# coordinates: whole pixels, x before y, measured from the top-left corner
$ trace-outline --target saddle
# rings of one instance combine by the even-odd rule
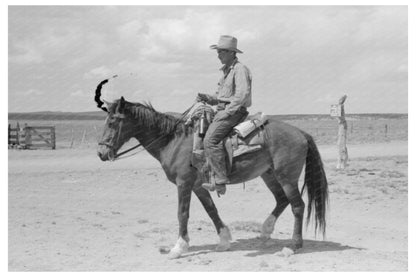
[[[260,112],[256,114],[247,116],[242,122],[235,126],[228,136],[222,141],[227,154],[228,160],[227,168],[232,168],[233,159],[240,156],[258,151],[265,146],[265,134],[264,127],[268,121],[267,116],[263,113]],[[209,176],[209,166],[206,160],[203,142],[204,136],[204,130],[206,131],[213,118],[214,112],[210,106],[204,105],[193,113],[190,120],[192,119],[194,128],[192,161],[191,162],[192,166]]]

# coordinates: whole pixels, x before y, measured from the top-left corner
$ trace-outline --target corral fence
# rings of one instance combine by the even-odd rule
[[[15,128],[12,127],[10,123],[8,126],[8,142],[9,148],[31,149],[48,148],[52,149],[56,149],[56,143],[55,126],[29,126],[26,124],[21,128],[18,122]]]
[[[377,119],[377,120],[346,118],[348,127],[346,135],[348,144],[375,143],[379,143],[393,141],[397,140],[404,141],[408,140],[408,128],[407,119]],[[338,136],[338,122],[335,120],[284,120],[284,121],[301,129],[312,135],[318,144],[336,144]]]

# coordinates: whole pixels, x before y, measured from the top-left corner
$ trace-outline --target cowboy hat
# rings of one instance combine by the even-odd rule
[[[217,45],[211,45],[210,48],[213,49],[223,49],[233,51],[239,53],[244,53],[238,49],[237,48],[237,39],[234,37],[226,35],[222,35],[221,37],[220,35],[219,41]]]

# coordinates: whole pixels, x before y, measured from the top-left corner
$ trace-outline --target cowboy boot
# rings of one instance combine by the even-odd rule
[[[211,182],[203,183],[201,186],[205,189],[212,192],[216,190],[218,195],[224,195],[226,191],[226,184],[230,183],[227,177],[224,178],[220,180],[217,180],[220,178],[216,178],[213,171],[211,171],[210,174],[210,179],[212,180]]]

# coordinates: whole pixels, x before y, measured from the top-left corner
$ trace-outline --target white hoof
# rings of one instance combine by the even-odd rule
[[[219,243],[216,247],[216,251],[219,252],[223,252],[229,250],[231,246],[230,242],[222,242],[224,243]]]
[[[263,224],[262,227],[260,238],[265,240],[270,239],[271,234],[273,233],[275,224],[277,219],[274,215],[270,214]]]
[[[176,259],[180,257],[181,257],[181,255],[187,252],[189,247],[189,243],[181,237],[179,237],[174,247],[170,250],[169,255],[168,254],[169,259]],[[188,240],[189,242],[189,239]]]
[[[230,240],[231,242],[232,238],[232,237],[228,227],[225,227],[220,230],[220,232],[219,236],[220,240],[219,243],[216,248],[216,251],[220,252],[229,250],[231,246]]]

